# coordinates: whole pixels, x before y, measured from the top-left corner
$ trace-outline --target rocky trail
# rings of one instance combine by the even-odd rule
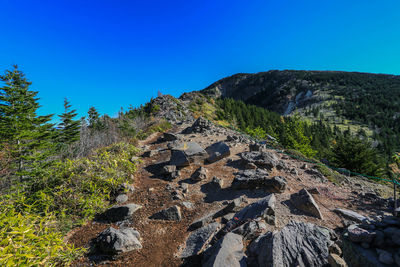
[[[195,122],[185,122],[175,126],[169,133],[154,134],[139,144],[143,151],[142,162],[134,176],[134,185],[126,185],[129,193],[117,196],[115,206],[94,220],[73,231],[67,240],[79,247],[90,247],[90,253],[72,265],[77,266],[105,265],[110,266],[327,266],[346,266],[347,257],[355,259],[354,252],[362,258],[356,263],[364,262],[386,266],[400,265],[400,257],[396,247],[400,244],[400,220],[389,215],[391,202],[378,194],[383,190],[388,190],[386,186],[375,184],[359,178],[344,178],[342,185],[336,185],[328,180],[313,166],[253,143],[244,136],[225,128],[216,126],[200,118]]]

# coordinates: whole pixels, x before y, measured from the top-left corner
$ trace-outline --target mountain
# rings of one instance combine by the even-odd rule
[[[400,99],[400,76],[380,74],[332,71],[319,71],[273,70],[252,74],[238,74],[219,80],[201,91],[206,95],[214,97],[231,98],[255,105],[286,115],[299,114],[306,120],[314,121],[320,120],[336,126],[343,130],[349,129],[352,133],[360,133],[372,139],[379,148],[389,154],[400,148],[400,113],[399,109]]]

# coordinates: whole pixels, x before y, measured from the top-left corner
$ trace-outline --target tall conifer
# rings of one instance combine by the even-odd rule
[[[59,125],[59,132],[58,141],[63,144],[70,144],[75,142],[79,140],[80,134],[80,122],[81,121],[73,119],[77,116],[76,110],[71,110],[71,106],[67,99],[66,97],[64,100],[64,113],[60,115],[59,116],[61,120],[61,122]]]

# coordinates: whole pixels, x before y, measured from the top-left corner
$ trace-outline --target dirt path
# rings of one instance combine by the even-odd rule
[[[143,248],[138,250],[122,254],[111,261],[101,262],[109,266],[144,266],[148,267],[171,266],[179,266],[182,262],[176,255],[188,235],[187,227],[196,219],[204,215],[222,208],[227,202],[244,194],[249,204],[268,194],[262,190],[243,190],[239,191],[230,189],[230,185],[237,171],[241,168],[236,164],[239,158],[236,154],[248,150],[248,146],[244,144],[236,144],[231,149],[231,157],[212,164],[202,165],[207,168],[209,174],[207,180],[196,183],[189,182],[191,175],[200,165],[193,165],[182,169],[180,177],[172,182],[168,182],[157,178],[149,171],[149,167],[168,161],[170,157],[170,152],[166,147],[167,143],[157,143],[156,141],[160,134],[154,134],[139,144],[150,146],[150,150],[161,149],[158,154],[150,158],[144,158],[138,169],[134,179],[135,192],[129,195],[129,203],[141,204],[143,208],[134,213],[131,222],[131,227],[137,229],[141,235]],[[359,206],[351,206],[351,201],[354,197],[349,189],[337,186],[332,183],[320,183],[301,169],[303,162],[282,157],[281,159],[291,168],[295,168],[299,171],[299,175],[293,175],[288,172],[280,171],[274,171],[271,176],[280,175],[288,181],[288,188],[283,194],[277,194],[277,204],[276,211],[277,225],[268,227],[272,231],[281,228],[291,220],[310,222],[334,229],[343,226],[343,221],[333,210],[337,208],[349,208],[367,215],[372,211],[364,210],[361,202]],[[296,210],[290,203],[289,199],[291,194],[296,192],[303,188],[318,188],[321,195],[314,195],[324,217],[322,220],[307,216]],[[78,246],[87,246],[101,231],[110,226],[119,227],[114,224],[95,223],[91,221],[74,231],[69,241]],[[151,220],[148,217],[163,209],[178,204],[182,209],[182,220],[178,222]],[[226,136],[222,136],[218,135],[192,135],[184,136],[184,141],[197,141],[203,148],[217,141],[225,140]],[[189,193],[181,200],[174,200],[171,193],[166,187],[177,188],[182,181],[188,182],[189,186]],[[224,181],[223,190],[217,191],[207,188],[207,184],[215,175]],[[94,263],[86,257],[76,262],[73,266],[88,266]],[[188,201],[194,205],[194,209],[187,209],[182,206],[182,201]],[[182,130],[182,126],[175,131]]]

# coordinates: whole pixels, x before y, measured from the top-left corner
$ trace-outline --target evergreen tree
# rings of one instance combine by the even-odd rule
[[[30,83],[16,65],[13,70],[5,70],[5,74],[0,76],[0,80],[6,85],[0,88],[0,140],[9,145],[11,149],[13,160],[11,164],[16,174],[22,179],[24,177],[32,177],[43,169],[43,166],[49,162],[48,159],[53,147],[51,140],[54,134],[52,130],[53,124],[48,123],[51,119],[52,115],[38,116],[36,112],[39,107],[37,95],[38,92],[29,90]]]
[[[88,127],[91,129],[95,130],[99,130],[103,129],[103,125],[101,121],[100,120],[100,116],[98,112],[95,107],[90,107],[89,111],[88,112]]]
[[[64,113],[61,115],[59,115],[61,122],[59,125],[59,129],[58,142],[62,143],[63,144],[70,144],[75,142],[79,140],[80,134],[80,121],[78,120],[74,120],[74,119],[77,115],[76,110],[70,110],[71,106],[67,99],[68,98],[65,98],[64,103]]]

